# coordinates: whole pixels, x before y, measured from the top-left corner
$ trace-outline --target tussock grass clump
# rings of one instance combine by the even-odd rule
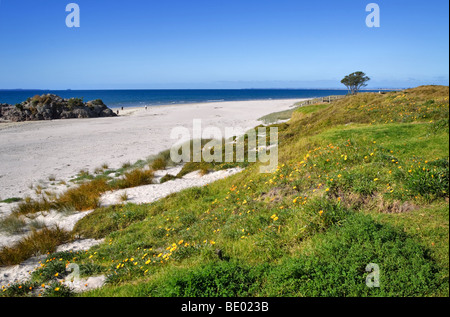
[[[23,218],[22,219],[20,215],[13,213],[6,217],[1,220],[0,221],[0,232],[5,232],[9,234],[16,234],[20,233],[23,229],[25,227],[26,223]]]
[[[105,170],[101,167],[97,167],[96,169],[95,167],[94,174],[98,175],[103,173],[104,171]]]
[[[31,199],[30,197],[26,197],[24,201],[19,202],[17,206],[12,209],[13,213],[16,213],[24,215],[29,214],[34,214],[42,211],[46,211],[48,210],[53,206],[52,203],[45,198],[42,198],[38,200]]]
[[[109,178],[102,175],[84,182],[77,186],[69,189],[57,197],[53,194],[36,200],[28,198],[18,204],[13,210],[14,213],[23,215],[32,214],[53,209],[61,211],[85,211],[98,208],[100,196],[108,190],[125,189],[145,185],[152,184],[155,173],[151,170],[136,169],[124,174],[122,178],[113,180],[108,182]]]
[[[149,157],[148,160],[149,162],[159,159],[163,160],[165,162],[166,166],[173,166],[176,164],[172,161],[171,156],[171,150],[169,149],[159,153],[155,156],[153,157]]]
[[[126,163],[123,163],[121,168],[123,169],[127,169],[131,167],[133,165],[129,162],[124,162]]]
[[[17,214],[13,214],[8,215],[7,217],[0,220],[0,232],[5,232],[9,234],[16,234],[21,233],[26,224],[24,220]]]
[[[183,166],[182,170],[178,173],[176,177],[180,178],[188,174],[196,171],[200,171],[200,173],[202,176],[207,174],[210,170],[211,169],[211,165],[207,163],[203,162],[195,163],[197,162],[188,162]]]
[[[37,255],[55,251],[56,247],[67,242],[71,239],[71,235],[66,231],[59,228],[51,229],[45,228],[39,231],[33,231],[32,234],[19,242],[14,246],[10,247],[6,247],[0,250],[0,266],[16,265],[33,256],[37,256]]]
[[[96,177],[88,172],[90,171],[80,171],[74,178],[70,179],[70,182],[75,183],[82,183],[89,180],[92,180]]]
[[[125,202],[129,200],[129,197],[127,193],[125,192],[120,195],[120,200],[121,202]]]
[[[160,182],[161,184],[169,181],[177,179],[177,177],[173,175],[169,174],[167,174],[161,178]]]
[[[154,172],[151,170],[147,170],[138,169],[131,171],[124,174],[123,178],[117,180],[111,181],[111,187],[114,189],[122,189],[135,187],[145,185],[152,184],[154,176]]]
[[[156,158],[151,164],[151,168],[156,171],[157,170],[162,170],[166,169],[167,165],[167,161],[162,158]]]
[[[89,182],[81,184],[77,187],[69,189],[66,192],[59,196],[55,204],[58,210],[68,210],[85,211],[97,208],[99,204],[99,198],[101,194],[111,189],[105,179],[96,179]]]

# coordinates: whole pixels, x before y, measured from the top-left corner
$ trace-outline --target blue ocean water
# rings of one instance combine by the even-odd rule
[[[234,101],[257,100],[280,99],[296,99],[322,97],[332,95],[343,95],[347,94],[347,90],[330,90],[296,89],[234,89],[212,90],[214,89],[202,90],[197,90],[0,90],[0,103],[16,104],[24,101],[30,97],[49,93],[58,95],[64,98],[81,98],[85,101],[100,99],[109,107],[120,107],[151,106],[196,103],[218,101]]]

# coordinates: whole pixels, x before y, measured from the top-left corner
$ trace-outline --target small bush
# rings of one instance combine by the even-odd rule
[[[36,106],[41,103],[42,103],[43,97],[40,96],[40,95],[36,95],[32,98],[31,99],[31,104],[32,106]]]
[[[77,107],[82,107],[84,106],[83,99],[77,98],[72,98],[67,101],[67,102],[69,109],[72,110]]]
[[[101,99],[97,99],[90,102],[92,105],[97,105],[101,106],[105,104],[104,103]]]

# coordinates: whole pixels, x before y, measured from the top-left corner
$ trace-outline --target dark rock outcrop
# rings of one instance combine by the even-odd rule
[[[25,121],[50,120],[59,119],[82,118],[113,117],[117,115],[103,103],[103,101],[99,99],[85,103],[79,98],[64,99],[58,96],[51,94],[50,94],[30,98],[26,101],[16,105],[0,104],[0,120],[4,120],[16,122]]]

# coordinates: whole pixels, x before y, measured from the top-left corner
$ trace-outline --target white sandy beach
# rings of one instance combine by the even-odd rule
[[[267,114],[288,109],[300,99],[276,100],[221,102],[165,106],[142,108],[126,108],[116,118],[77,119],[0,124],[0,200],[15,197],[24,197],[33,193],[29,186],[40,182],[44,185],[50,183],[49,177],[54,176],[56,181],[67,180],[76,175],[82,168],[92,171],[106,162],[110,168],[117,168],[126,162],[133,162],[158,153],[171,147],[175,141],[170,139],[170,130],[177,125],[191,129],[193,119],[202,119],[202,126],[214,126],[222,129],[230,127],[252,128],[262,123],[256,120]]]

